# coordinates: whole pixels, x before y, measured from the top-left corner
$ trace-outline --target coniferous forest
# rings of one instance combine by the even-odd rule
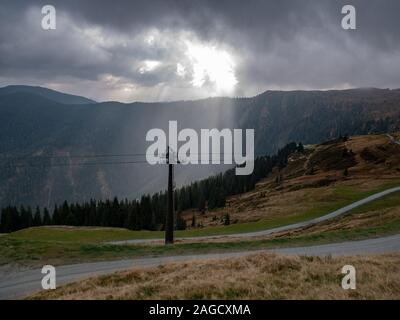
[[[55,206],[51,213],[48,208],[39,208],[8,206],[1,209],[0,232],[10,232],[34,226],[53,225],[122,227],[134,230],[163,230],[167,208],[167,191],[148,195],[144,195],[139,199],[132,200],[115,198],[111,200],[99,201],[93,200],[83,203],[71,203],[65,202]],[[267,176],[275,166],[282,168],[286,166],[289,155],[296,151],[303,152],[303,145],[292,142],[288,144],[272,156],[262,156],[255,159],[253,174],[246,176],[236,176],[234,167],[227,171],[180,188],[174,191],[174,203],[177,214],[176,229],[186,229],[186,224],[180,217],[181,212],[188,209],[196,209],[201,212],[207,209],[211,210],[217,208],[225,206],[226,197],[246,192],[254,189],[256,183]]]

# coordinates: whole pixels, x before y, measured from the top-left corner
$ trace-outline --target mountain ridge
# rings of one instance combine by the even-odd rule
[[[213,96],[197,99],[186,99],[162,101],[134,101],[126,102],[115,100],[111,100],[97,101],[86,97],[82,95],[76,95],[40,86],[20,85],[8,85],[0,88],[0,95],[5,94],[25,92],[40,95],[54,101],[66,104],[95,104],[116,103],[125,105],[142,104],[149,104],[147,105],[158,104],[191,103],[196,102],[203,102],[211,100],[222,100],[226,99],[239,100],[249,100],[270,94],[296,94],[303,93],[307,94],[320,93],[358,93],[368,91],[376,91],[380,92],[385,91],[392,92],[396,92],[400,91],[400,88],[389,88],[367,87],[359,87],[344,89],[328,89],[324,90],[316,89],[302,90],[304,89],[284,90],[266,90],[258,94],[251,96],[236,97],[222,96]],[[57,98],[57,95],[69,97],[70,101],[63,102],[61,98]],[[52,99],[51,95],[55,95]]]
[[[0,88],[0,95],[16,93],[29,93],[38,95],[60,103],[67,104],[92,104],[97,102],[91,99],[82,96],[70,94],[40,86],[15,85],[8,85]]]
[[[317,143],[345,135],[380,133],[400,130],[400,90],[374,89],[362,89],[330,92],[323,91],[315,92],[271,92],[251,98],[212,98],[192,101],[141,103],[102,102],[94,104],[62,104],[41,96],[27,93],[0,94],[0,114],[3,124],[0,128],[0,164],[0,205],[17,204],[45,205],[69,201],[84,201],[90,198],[102,199],[114,196],[130,198],[166,189],[166,172],[164,166],[151,166],[146,164],[124,165],[103,165],[85,166],[75,165],[73,155],[144,154],[149,144],[146,140],[146,132],[153,128],[160,128],[167,132],[168,121],[177,120],[179,129],[190,128],[195,130],[216,128],[255,129],[255,153],[260,154],[272,154],[289,142]],[[178,186],[226,170],[226,166],[179,166],[176,171],[176,182]],[[43,160],[40,155],[63,156],[63,168],[53,159]],[[8,158],[27,154],[28,159],[12,160]],[[131,161],[145,160],[144,156],[125,158]],[[43,166],[30,168],[24,165],[32,162]],[[104,158],[92,158],[100,161],[104,163]],[[84,157],[82,162],[89,162]]]

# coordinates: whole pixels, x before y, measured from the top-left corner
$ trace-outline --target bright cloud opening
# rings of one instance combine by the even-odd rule
[[[177,65],[176,72],[178,76],[183,77],[184,77],[186,73],[186,69],[185,68],[181,63],[177,63]]]
[[[214,84],[218,93],[231,93],[238,81],[235,75],[235,64],[232,56],[226,51],[222,49],[218,49],[212,45],[195,44],[188,41],[187,44],[187,50],[186,54],[192,64],[193,72],[193,77],[191,83],[194,87],[203,87],[208,81]]]
[[[145,60],[143,63],[143,64],[139,69],[139,73],[144,74],[142,73],[150,72],[156,69],[161,63],[160,61],[149,60]]]

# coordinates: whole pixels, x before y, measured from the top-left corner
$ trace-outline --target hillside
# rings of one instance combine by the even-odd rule
[[[190,228],[174,232],[177,238],[176,244],[172,246],[163,246],[163,231],[131,230],[116,228],[73,226],[55,225],[29,228],[7,234],[0,238],[1,258],[0,264],[41,265],[45,262],[58,264],[75,262],[104,260],[142,256],[184,254],[233,251],[240,251],[331,243],[397,234],[400,229],[400,198],[397,192],[356,208],[339,217],[303,228],[299,228],[272,234],[240,237],[234,234],[263,230],[321,217],[335,210],[383,190],[400,185],[400,146],[385,135],[365,135],[333,140],[317,145],[307,145],[304,150],[292,153],[288,161],[288,165],[280,170],[276,168],[264,179],[257,183],[254,190],[227,198],[227,207],[210,210],[206,209],[203,214],[197,210],[188,210],[181,213]],[[141,240],[159,238],[161,241],[155,241],[127,244],[123,241],[135,239]],[[230,225],[224,225],[224,216],[230,214]],[[191,227],[193,214],[195,214],[196,225]],[[211,236],[207,238],[197,238],[203,236]],[[118,211],[111,211],[114,216]],[[116,240],[124,243],[116,244]]]
[[[400,299],[399,288],[400,283],[398,275],[400,271],[399,254],[394,254],[346,257],[321,257],[287,256],[274,254],[262,253],[239,258],[221,259],[172,263],[157,267],[149,268],[136,268],[108,275],[104,275],[65,285],[55,290],[42,291],[30,296],[29,299],[65,299],[69,300],[80,299],[116,299],[121,300],[172,299],[300,299]],[[357,290],[343,290],[339,284],[342,277],[340,270],[346,264],[357,265]]]
[[[35,86],[17,85],[10,85],[5,87],[0,88],[0,95],[4,95],[17,93],[22,94],[26,93],[38,95],[40,96],[59,103],[68,104],[89,104],[96,103],[96,101],[80,96],[75,95],[67,94],[54,90],[42,87]]]
[[[52,206],[65,200],[77,202],[86,201],[91,198],[104,199],[115,196],[132,198],[166,189],[166,169],[162,166],[150,166],[146,164],[130,164],[108,165],[103,162],[135,162],[145,160],[143,155],[148,145],[145,140],[146,132],[152,128],[166,129],[169,120],[177,120],[179,128],[255,128],[256,154],[272,154],[291,140],[305,144],[318,143],[346,134],[351,135],[393,131],[400,128],[400,90],[362,89],[337,91],[293,91],[289,92],[269,91],[252,98],[215,98],[196,101],[185,101],[165,103],[139,103],[125,104],[114,102],[90,104],[65,104],[51,96],[28,92],[17,92],[0,95],[0,114],[3,124],[0,128],[0,149],[2,170],[0,176],[0,205],[29,205]],[[177,186],[183,185],[227,169],[227,166],[180,166],[175,170]],[[120,154],[134,154],[128,157]],[[94,155],[107,155],[102,158]]]
[[[230,215],[231,223],[237,224],[264,221],[264,225],[268,226],[268,221],[282,220],[286,219],[288,223],[302,215],[312,217],[322,211],[327,212],[347,201],[356,200],[361,194],[393,184],[400,183],[400,145],[393,143],[386,135],[365,135],[333,140],[317,145],[306,145],[304,152],[297,152],[291,155],[288,161],[288,165],[283,169],[275,168],[269,176],[258,183],[254,190],[240,195],[229,197],[225,208],[207,211],[203,215],[195,210],[184,211],[183,216],[190,226],[194,215],[196,216],[196,225],[205,227],[222,225],[226,214]]]

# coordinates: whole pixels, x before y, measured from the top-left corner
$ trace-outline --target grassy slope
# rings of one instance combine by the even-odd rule
[[[246,257],[192,262],[186,263],[173,263],[158,267],[143,269],[136,269],[93,278],[66,285],[51,291],[44,291],[30,297],[32,299],[400,299],[400,254],[357,257],[310,257],[286,256],[263,253]],[[341,272],[342,267],[349,264],[356,268],[356,290],[343,290],[340,285],[344,275]]]
[[[332,147],[341,154],[342,142],[317,146],[312,154],[313,158],[317,157],[320,168],[311,176],[306,171],[310,164],[304,157],[291,162],[283,171],[285,177],[282,190],[276,187],[273,175],[260,184],[255,190],[231,199],[228,206],[219,213],[232,213],[231,221],[237,220],[243,222],[225,226],[219,225],[176,232],[177,236],[193,237],[198,236],[227,234],[262,230],[307,220],[323,215],[374,193],[400,184],[399,175],[399,148],[388,142],[387,136],[364,136],[352,137],[345,145],[356,153],[357,165],[350,170],[350,178],[343,178],[342,170],[332,171],[328,164],[335,166],[331,160]],[[307,229],[262,239],[251,238],[221,243],[180,243],[167,247],[156,245],[116,246],[100,244],[106,241],[142,238],[162,238],[163,232],[135,231],[111,228],[34,228],[20,231],[0,237],[0,264],[15,263],[34,265],[46,263],[58,264],[92,260],[111,259],[154,254],[173,254],[229,250],[240,250],[264,248],[286,245],[300,245],[360,238],[393,233],[400,230],[399,214],[395,212],[385,212],[383,220],[380,213],[373,212],[378,208],[382,210],[391,206],[391,202],[386,198],[367,205],[368,214],[360,220],[360,209],[355,210],[351,215]],[[372,154],[385,161],[374,162],[364,161],[360,155],[366,147]],[[321,187],[315,182],[333,175],[336,183]],[[217,212],[210,212],[201,217],[210,220]]]
[[[400,182],[394,182],[386,183],[377,188],[367,191],[360,192],[349,186],[338,186],[332,187],[333,191],[331,195],[327,196],[323,202],[319,202],[311,209],[294,215],[286,216],[284,215],[274,219],[265,219],[254,222],[233,224],[226,226],[219,226],[190,230],[178,231],[174,232],[177,237],[191,237],[226,234],[232,234],[263,230],[286,225],[319,217],[370,195],[392,187],[400,185]],[[131,239],[138,239],[163,238],[165,232],[151,231],[132,231],[121,228],[114,228],[86,227],[81,228],[65,227],[47,227],[43,228],[32,228],[20,230],[9,235],[10,238],[24,240],[56,241],[91,242],[101,242]]]
[[[261,239],[247,239],[235,241],[221,242],[178,243],[172,246],[148,245],[134,245],[124,246],[104,245],[100,242],[112,240],[120,240],[130,236],[132,231],[124,229],[102,228],[58,228],[54,227],[46,228],[33,228],[16,232],[0,238],[0,263],[5,264],[11,262],[32,265],[40,265],[44,263],[59,264],[95,260],[113,259],[149,255],[202,253],[209,252],[247,250],[285,246],[295,246],[363,238],[373,236],[395,233],[400,231],[400,214],[392,214],[385,218],[372,216],[373,223],[369,221],[354,228],[341,228],[340,224],[331,230],[306,230],[296,233]],[[395,193],[384,198],[355,209],[349,215],[324,223],[326,224],[349,220],[355,215],[368,214],[378,208],[383,211],[400,208],[400,196]],[[341,188],[338,192],[352,198],[358,195],[350,190]]]

